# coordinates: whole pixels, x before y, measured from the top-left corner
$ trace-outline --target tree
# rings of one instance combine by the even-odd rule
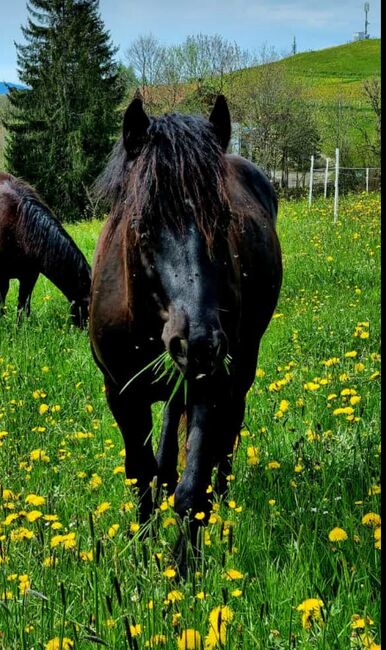
[[[101,170],[118,128],[120,119],[117,109],[125,90],[125,82],[113,58],[116,50],[112,45],[98,13],[99,0],[31,0],[27,6],[29,14],[27,26],[22,28],[26,43],[17,47],[19,78],[28,88],[23,90],[11,89],[9,95],[11,110],[6,122],[8,137],[6,148],[6,161],[9,171],[24,178],[34,185],[60,218],[70,220],[84,218],[87,204],[87,190]]]
[[[141,35],[126,49],[125,56],[127,61],[134,71],[140,83],[142,96],[146,99],[148,105],[152,105],[152,96],[148,89],[159,82],[159,72],[161,65],[163,50],[159,42],[152,33],[147,35]]]
[[[242,121],[247,129],[247,145],[249,150],[247,154],[268,173],[279,169],[282,173],[282,184],[287,186],[290,167],[303,171],[305,166],[309,164],[311,154],[316,154],[319,148],[320,138],[311,108],[302,97],[303,90],[300,84],[289,77],[283,68],[274,63],[260,65],[253,79],[249,84],[244,84],[244,97],[240,97],[244,104],[244,116]]]
[[[366,102],[370,107],[375,118],[375,126],[374,133],[370,134],[367,128],[362,129],[366,144],[370,153],[373,157],[377,165],[380,165],[381,151],[381,81],[377,78],[373,78],[364,81],[363,86],[363,92]]]

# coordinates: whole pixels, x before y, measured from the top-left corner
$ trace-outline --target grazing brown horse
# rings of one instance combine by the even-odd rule
[[[57,286],[71,303],[71,314],[74,325],[84,326],[87,320],[91,279],[91,270],[84,256],[72,239],[57,220],[32,187],[9,174],[0,172],[0,313],[4,305],[9,286],[9,280],[15,278],[19,280],[18,311],[18,320],[23,312],[29,316],[31,295],[39,274],[42,273]]]
[[[209,513],[207,488],[211,483],[213,468],[217,466],[216,489],[223,494],[231,467],[232,450],[243,420],[246,394],[254,379],[260,340],[269,323],[278,299],[282,276],[281,253],[275,229],[277,200],[269,181],[254,165],[241,157],[225,153],[231,133],[230,117],[225,97],[218,96],[209,120],[175,113],[156,118],[147,116],[138,97],[131,102],[124,116],[123,133],[99,182],[99,190],[112,204],[111,214],[101,234],[94,259],[90,308],[90,331],[93,355],[104,376],[108,403],[123,435],[126,451],[126,476],[137,479],[140,496],[140,521],[145,522],[153,507],[149,484],[155,476],[171,493],[175,491],[175,510],[182,518],[189,512],[193,531],[197,512]],[[172,384],[163,376],[156,381],[149,363],[166,349],[186,381],[170,399]],[[151,404],[159,400],[167,401],[158,450],[154,455],[150,434],[152,427]],[[178,449],[177,431],[182,414],[187,420],[186,466],[179,482],[176,469]]]

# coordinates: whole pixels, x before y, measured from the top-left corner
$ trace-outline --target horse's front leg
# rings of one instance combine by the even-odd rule
[[[193,519],[198,512],[204,512],[206,516],[209,511],[209,503],[207,489],[210,483],[214,460],[213,441],[211,437],[211,430],[212,408],[206,400],[202,400],[188,406],[187,414],[188,420],[188,433],[186,445],[186,465],[181,480],[177,486],[175,493],[175,510],[182,517],[189,513]]]
[[[126,477],[137,480],[136,486],[139,492],[139,523],[145,523],[153,510],[151,483],[157,472],[157,466],[152,447],[150,434],[152,427],[151,405],[145,395],[145,391],[139,391],[133,392],[129,390],[120,395],[118,387],[106,378],[106,395],[109,406],[123,436],[126,454],[125,459],[125,467]]]
[[[177,394],[165,408],[163,419],[163,424],[157,452],[158,478],[158,488],[165,486],[168,494],[172,494],[175,490],[178,478],[177,468],[178,450],[178,429],[181,417],[184,407],[182,394]]]
[[[217,441],[218,439],[217,455],[218,469],[215,484],[215,491],[219,497],[226,495],[228,487],[228,478],[232,471],[232,466],[235,442],[240,432],[243,420],[245,409],[245,396],[239,394],[228,401],[219,411]]]
[[[34,287],[38,278],[39,271],[32,269],[28,269],[28,272],[24,274],[20,277],[19,285],[18,304],[18,313],[17,320],[19,324],[23,311],[27,317],[30,315],[30,311],[31,295]]]
[[[6,297],[9,289],[9,278],[7,277],[0,277],[0,315],[4,314],[4,309]]]

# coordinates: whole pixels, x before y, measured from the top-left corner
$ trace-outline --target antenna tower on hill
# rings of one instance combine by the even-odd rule
[[[369,3],[367,2],[366,1],[364,5],[365,19],[365,26],[364,37],[365,39],[369,38],[368,31],[367,33],[367,28],[369,24],[367,17],[370,7]]]

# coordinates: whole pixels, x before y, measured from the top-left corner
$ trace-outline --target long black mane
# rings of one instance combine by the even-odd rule
[[[88,295],[90,284],[90,267],[82,253],[58,220],[44,203],[36,191],[27,184],[15,179],[11,184],[12,189],[18,197],[17,216],[17,233],[18,239],[28,257],[38,260],[42,272],[61,289],[66,296],[71,299],[78,293]]]
[[[185,224],[184,216],[188,213],[193,214],[199,228],[210,242],[217,225],[229,215],[229,207],[225,184],[226,170],[226,160],[211,123],[203,118],[179,114],[169,114],[159,118],[152,118],[144,144],[137,158],[129,162],[122,138],[115,145],[106,168],[96,183],[96,190],[99,197],[107,201],[111,208],[111,227],[124,215],[151,231],[163,224],[168,224],[183,229]]]

